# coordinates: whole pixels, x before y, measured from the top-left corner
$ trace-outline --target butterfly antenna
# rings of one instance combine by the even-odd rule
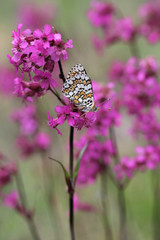
[[[106,102],[111,100],[111,98],[107,98],[107,99],[103,101],[103,102],[98,105],[98,107],[99,107],[105,103]]]

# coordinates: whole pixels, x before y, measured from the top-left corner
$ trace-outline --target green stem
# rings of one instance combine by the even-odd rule
[[[107,196],[107,177],[106,173],[108,172],[104,171],[104,173],[103,171],[100,177],[101,179],[100,178],[101,186],[101,196],[102,212],[102,218],[104,227],[105,239],[108,240],[112,240],[113,238],[111,229],[110,224],[108,218],[107,209],[109,209],[106,204],[106,201],[108,201]]]
[[[17,188],[19,195],[22,206],[26,209],[27,209],[27,199],[25,191],[23,182],[21,177],[20,172],[16,172],[18,173],[15,176],[15,177]],[[33,240],[41,240],[41,238],[40,237],[36,226],[32,215],[29,217],[26,216],[25,219],[27,223],[32,236]]]
[[[137,44],[136,39],[133,39],[133,40],[129,42],[129,46],[130,50],[132,56],[137,57],[139,60],[140,58],[140,54]]]
[[[152,219],[153,223],[153,240],[160,240],[160,181],[159,168],[153,171],[153,192],[154,190],[153,195],[153,215]]]
[[[69,220],[70,226],[71,240],[75,240],[74,223],[74,201],[73,203],[74,199],[74,187],[73,170],[73,162],[74,158],[73,155],[73,151],[74,145],[73,147],[74,133],[74,127],[70,127],[70,158],[69,165],[70,173],[70,177],[72,185],[72,191],[69,191]]]
[[[118,239],[123,240],[127,240],[128,238],[127,229],[127,225],[126,210],[126,203],[124,190],[125,189],[121,188],[122,189],[118,188],[118,200],[119,210],[120,220],[119,218],[120,224],[120,238]]]
[[[55,202],[53,206],[53,204],[52,199],[54,194],[55,197],[54,190],[54,184],[52,180],[53,178],[51,171],[51,166],[47,165],[50,163],[47,161],[45,161],[45,155],[42,151],[41,155],[43,176],[43,181],[44,185],[45,195],[47,203],[47,207],[48,211],[52,226],[54,229],[56,233],[56,237],[57,239],[61,239],[60,237],[60,233],[59,228],[57,222],[57,217],[56,213],[55,213],[57,209],[56,208],[56,204]],[[54,206],[54,209],[53,208]],[[54,214],[53,212],[54,211]]]
[[[118,196],[118,200],[119,216],[119,232],[120,240],[128,240],[127,227],[126,207],[126,203],[124,191],[124,186],[126,185],[120,184],[117,185]],[[118,149],[117,141],[115,131],[113,126],[111,126],[109,130],[110,135],[110,139],[111,139],[114,145],[115,149],[114,161],[116,165],[117,164],[120,163],[120,157]]]

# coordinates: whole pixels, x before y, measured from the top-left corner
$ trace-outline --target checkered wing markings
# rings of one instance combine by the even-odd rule
[[[67,76],[66,82],[64,83],[62,91],[65,97],[67,97],[70,101],[74,103],[75,106],[77,106],[82,109],[86,108],[87,110],[88,106],[90,108],[93,104],[94,106],[94,100],[92,86],[91,80],[87,74],[84,68],[81,64],[78,64],[71,68],[71,69],[68,75]]]

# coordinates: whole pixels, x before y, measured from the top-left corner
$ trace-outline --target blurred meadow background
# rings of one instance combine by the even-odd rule
[[[18,133],[18,127],[11,119],[11,113],[14,109],[22,106],[22,101],[14,96],[10,96],[0,93],[0,151],[9,158],[19,162],[19,166],[25,187],[29,207],[35,211],[35,221],[42,239],[49,240],[53,239],[56,240],[64,239],[69,240],[70,236],[68,224],[68,196],[65,185],[63,173],[59,165],[53,162],[45,155],[45,159],[37,152],[24,160],[15,146],[15,139]],[[89,22],[86,16],[86,12],[89,8],[90,4],[90,0],[58,0],[48,1],[44,3],[53,5],[53,20],[50,24],[54,26],[62,35],[65,41],[70,38],[73,39],[73,49],[69,51],[69,59],[63,64],[65,76],[74,64],[79,63],[84,65],[91,79],[101,82],[107,82],[107,72],[111,64],[115,60],[127,61],[131,56],[130,50],[127,43],[117,43],[105,49],[103,55],[98,55],[91,42],[91,34],[95,31]],[[129,240],[148,240],[152,239],[153,231],[152,225],[153,209],[153,171],[146,171],[141,173],[137,173],[126,188],[125,193],[126,200]],[[19,13],[21,8],[31,4],[38,8],[45,2],[39,1],[26,2],[15,0],[1,2],[0,14],[1,42],[0,69],[4,66],[10,66],[6,55],[11,53],[11,37],[12,31],[16,29],[20,19]],[[68,152],[67,147],[69,132],[69,128],[66,122],[61,128],[63,136],[58,135],[55,130],[51,131],[47,124],[47,110],[54,116],[54,109],[58,102],[51,94],[47,94],[38,100],[37,105],[39,116],[39,121],[41,128],[50,134],[52,145],[48,155],[63,162],[68,169]],[[0,205],[0,240],[24,240],[31,239],[31,235],[23,218],[12,209]],[[82,239],[89,240],[105,239],[101,214],[98,212],[91,212],[77,211],[75,214],[75,224],[76,240]],[[130,136],[129,131],[132,121],[132,117],[127,117],[124,111],[122,119],[122,124],[120,128],[116,128],[117,140],[120,153],[120,156],[126,155],[131,156],[135,156],[135,147],[138,145],[143,145],[143,140],[135,140]],[[107,211],[110,219],[115,240],[119,240],[118,231],[118,223],[117,190],[112,182],[108,180],[108,201],[110,206]],[[83,202],[90,203],[100,209],[100,180],[98,177],[94,184],[83,187],[77,187],[76,191]],[[125,17],[130,15],[137,24],[138,7],[147,1],[140,1],[122,0],[118,1],[112,0],[111,2],[117,5]],[[139,38],[137,43],[140,51],[141,59],[152,54],[160,62],[159,43],[155,45],[151,45],[143,38]],[[43,169],[46,164],[48,173],[52,176],[47,188],[52,189],[52,195],[50,198],[52,210],[48,208],[48,204],[46,198],[46,188],[44,184],[48,179]],[[7,186],[6,192],[15,187],[15,181],[11,185]]]

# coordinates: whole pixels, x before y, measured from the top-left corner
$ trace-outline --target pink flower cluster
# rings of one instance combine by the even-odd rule
[[[41,96],[46,93],[48,89],[56,87],[56,82],[53,78],[51,73],[53,72],[55,63],[62,59],[67,61],[68,57],[67,49],[73,47],[71,39],[66,42],[63,41],[61,34],[56,32],[52,26],[45,24],[43,31],[37,29],[32,32],[29,28],[21,32],[22,24],[18,24],[17,31],[13,31],[13,39],[12,43],[13,47],[12,50],[13,56],[8,56],[10,63],[14,65],[19,71],[19,76],[14,80],[15,88],[14,94],[26,100],[31,101],[33,96],[37,97]],[[29,81],[22,80],[24,77],[24,73],[28,73]],[[32,72],[33,77],[30,76]]]
[[[0,159],[0,189],[6,185],[11,182],[12,178],[12,176],[16,174],[16,169],[17,169],[15,164],[13,162],[9,162],[5,163],[2,161],[4,161],[4,157]]]
[[[14,178],[12,177],[16,175],[18,170],[16,164],[12,161],[8,160],[3,154],[0,154],[0,200],[2,201],[3,205],[11,208],[15,210],[22,215],[26,217],[31,217],[31,213],[32,214],[30,211],[26,210],[26,208],[20,204],[19,199],[18,192],[15,190],[10,191],[12,192],[6,193],[5,188],[5,187],[12,183],[13,179]]]
[[[132,41],[135,37],[137,33],[137,29],[136,28],[133,24],[132,20],[130,17],[120,18],[118,16],[118,11],[112,3],[109,3],[105,1],[98,1],[95,0],[91,1],[91,6],[87,13],[87,16],[89,20],[94,27],[97,27],[101,28],[103,34],[102,38],[100,38],[96,35],[94,35],[92,39],[94,44],[96,48],[100,49],[105,46],[111,44],[112,44],[118,41]]]
[[[52,128],[56,129],[58,133],[58,134],[63,135],[57,127],[60,125],[63,125],[66,120],[67,120],[69,125],[78,129],[79,130],[80,130],[84,127],[85,127],[89,128],[95,121],[96,117],[96,113],[92,112],[86,113],[85,115],[81,112],[80,111],[76,112],[73,105],[65,105],[63,106],[57,106],[55,109],[56,114],[57,112],[57,117],[55,118],[49,115],[49,112],[47,112],[48,118],[48,125]]]
[[[26,28],[35,29],[40,28],[46,24],[51,24],[55,18],[57,11],[56,7],[51,3],[41,3],[35,4],[34,2],[26,3],[22,2],[22,5],[20,1],[20,3],[17,12],[19,22],[22,22],[23,24]]]
[[[139,33],[147,38],[148,42],[152,44],[157,43],[160,39],[160,1],[158,0],[154,0],[156,1],[151,1],[141,6],[139,10],[139,14],[142,22],[139,27]]]
[[[93,205],[92,205],[88,203],[82,202],[81,201],[76,193],[75,195],[74,193],[74,210],[75,212],[79,210],[81,211],[88,212],[97,212],[96,206],[95,208]]]
[[[14,111],[11,116],[13,121],[18,124],[19,130],[19,134],[16,140],[16,144],[17,146],[20,150],[23,156],[26,157],[38,151],[47,151],[50,146],[50,138],[48,134],[39,130],[39,124],[37,116],[37,111],[35,105],[31,104],[33,105],[25,105],[27,106],[21,108]]]
[[[119,9],[111,3],[104,1],[91,0],[90,8],[87,13],[88,18],[93,27],[100,28],[102,32],[101,37],[95,34],[92,36],[92,40],[97,50],[101,50],[104,47],[114,43],[118,41],[128,42],[132,43],[136,38],[140,36],[144,36],[148,41],[148,42],[153,44],[158,42],[160,39],[160,1],[158,0],[151,2],[146,3],[140,7],[139,12],[140,19],[137,25],[133,24],[131,17],[127,17],[123,15]]]
[[[101,108],[99,110],[96,114],[96,119],[92,128],[90,128],[88,134],[93,135],[99,135],[106,136],[108,135],[108,131],[110,127],[110,126],[114,125],[115,126],[119,126],[120,124],[121,116],[119,112],[121,104],[114,91],[114,84],[112,83],[104,84],[100,84],[96,82],[93,82],[93,88],[95,100],[97,106]]]
[[[16,77],[16,73],[15,73],[14,69],[11,68],[11,67],[3,65],[1,65],[0,68],[0,93],[7,96],[7,97],[11,97],[14,89],[14,78]]]
[[[147,141],[151,144],[158,145],[160,140],[160,122],[158,119],[155,109],[150,108],[152,109],[147,112],[142,114],[137,115],[133,123],[133,125],[131,131],[131,132],[134,137],[138,137],[141,134],[145,139]]]
[[[121,180],[125,178],[123,177],[132,178],[135,173],[137,170],[142,171],[144,171],[148,169],[152,170],[156,168],[160,163],[160,150],[159,146],[156,146],[148,145],[144,147],[138,147],[136,148],[137,156],[133,157],[123,157],[121,160],[120,164],[117,164],[115,167],[115,171],[117,175],[118,180]]]
[[[81,185],[93,183],[99,174],[106,170],[108,165],[110,164],[111,159],[115,153],[115,148],[113,143],[108,137],[108,131],[111,126],[117,126],[120,124],[120,120],[121,116],[119,112],[119,108],[120,104],[113,90],[114,85],[111,83],[104,85],[99,84],[94,82],[93,85],[95,99],[96,105],[100,107],[100,110],[96,114],[96,119],[92,126],[88,129],[86,131],[75,143],[76,153],[76,157],[78,157],[80,152],[85,145],[88,144],[86,149],[82,157],[79,171],[77,181],[78,184]],[[110,101],[113,107],[110,111]],[[111,98],[111,100],[107,99]]]
[[[122,87],[121,94],[122,100],[123,98],[123,103],[131,114],[139,114],[143,112],[147,109],[151,107],[159,106],[159,99],[160,85],[157,78],[159,69],[157,61],[152,57],[148,57],[145,59],[139,60],[133,57],[134,58],[129,59],[127,63],[126,64],[118,62],[112,66],[110,73],[111,80],[114,80],[120,83]]]
[[[110,157],[115,154],[114,153],[114,147],[111,140],[106,140],[100,139],[100,136],[94,137],[96,136],[91,136],[87,134],[86,134],[80,138],[76,143],[75,141],[75,146],[77,150],[77,157],[78,157],[81,150],[84,146],[88,143],[87,147],[82,157],[81,162],[81,163],[78,175],[77,182],[80,185],[84,185],[93,183],[98,175],[103,171],[105,171],[110,162]]]

